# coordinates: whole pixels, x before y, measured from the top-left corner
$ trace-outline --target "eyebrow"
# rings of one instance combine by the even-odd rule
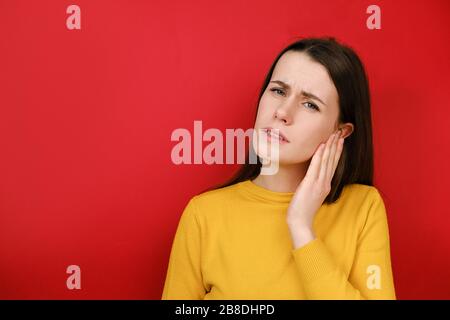
[[[316,100],[320,102],[324,105],[327,106],[322,100],[315,95],[309,92],[303,91],[302,89],[301,93],[303,96],[311,98]],[[288,89],[292,88],[286,83],[280,80],[272,80],[274,81],[270,81],[270,83],[276,83]]]

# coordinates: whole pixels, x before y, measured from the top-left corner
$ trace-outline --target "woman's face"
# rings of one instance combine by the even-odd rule
[[[286,137],[289,142],[279,144],[279,164],[293,164],[302,163],[310,160],[320,143],[326,142],[330,135],[337,130],[339,110],[337,91],[324,66],[314,61],[303,52],[287,51],[278,61],[273,72],[270,82],[264,92],[259,104],[257,117],[254,128],[255,132],[260,134],[264,139],[259,140],[258,146],[264,150],[270,150],[270,141],[259,129],[270,127],[277,129]],[[257,151],[257,155],[264,157]]]

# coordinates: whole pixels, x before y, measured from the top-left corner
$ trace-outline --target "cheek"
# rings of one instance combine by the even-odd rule
[[[326,142],[333,131],[333,127],[330,120],[326,117],[314,116],[306,117],[306,116],[298,121],[301,129],[297,136],[306,138],[300,139],[305,143],[312,144],[317,148],[321,142]]]
[[[320,143],[318,139],[312,135],[310,136],[304,136],[306,137],[300,139],[293,145],[294,149],[294,150],[298,150],[298,154],[301,159],[302,160],[306,160],[311,157],[312,157],[316,149],[319,144]]]
[[[273,116],[273,111],[270,105],[269,101],[265,100],[262,98],[258,107],[256,122],[263,122],[267,125],[267,121],[271,119]]]
[[[311,158],[314,154],[321,142],[326,142],[327,129],[325,128],[314,126],[309,122],[304,125],[300,131],[296,133],[296,137],[298,137],[292,145],[290,150],[299,150],[297,154],[300,160],[305,161]]]
[[[259,106],[259,110],[264,111],[268,109],[269,109],[270,105],[272,105],[272,103],[270,97],[265,93],[264,93],[260,100]]]

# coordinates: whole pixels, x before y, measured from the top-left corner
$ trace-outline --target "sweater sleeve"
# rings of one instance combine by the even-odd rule
[[[200,260],[201,260],[201,237],[200,226],[197,219],[194,199],[190,199],[180,218],[172,245],[164,287],[161,300],[202,300],[206,292],[203,285]]]
[[[372,188],[373,195],[371,204],[366,217],[364,225],[359,235],[353,264],[348,277],[340,268],[335,261],[333,256],[321,238],[317,237],[302,247],[291,250],[300,275],[307,299],[326,300],[330,299],[351,300],[376,299],[381,300],[396,300],[395,291],[391,266],[388,222],[384,203],[377,189]]]

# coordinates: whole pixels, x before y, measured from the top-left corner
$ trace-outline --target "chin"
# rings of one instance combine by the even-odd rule
[[[290,165],[301,164],[302,162],[295,159],[291,159],[291,158],[280,155],[281,156],[277,158],[279,159],[270,159],[270,161],[274,163],[278,163],[279,166],[285,166]],[[259,157],[261,162],[262,162],[261,159],[266,159],[269,157],[263,157],[265,158]]]
[[[278,161],[280,165],[300,165],[306,163],[311,160],[311,158],[303,157],[298,157],[298,155],[297,155],[294,157],[290,157],[287,155],[281,155],[280,153],[279,161]]]

